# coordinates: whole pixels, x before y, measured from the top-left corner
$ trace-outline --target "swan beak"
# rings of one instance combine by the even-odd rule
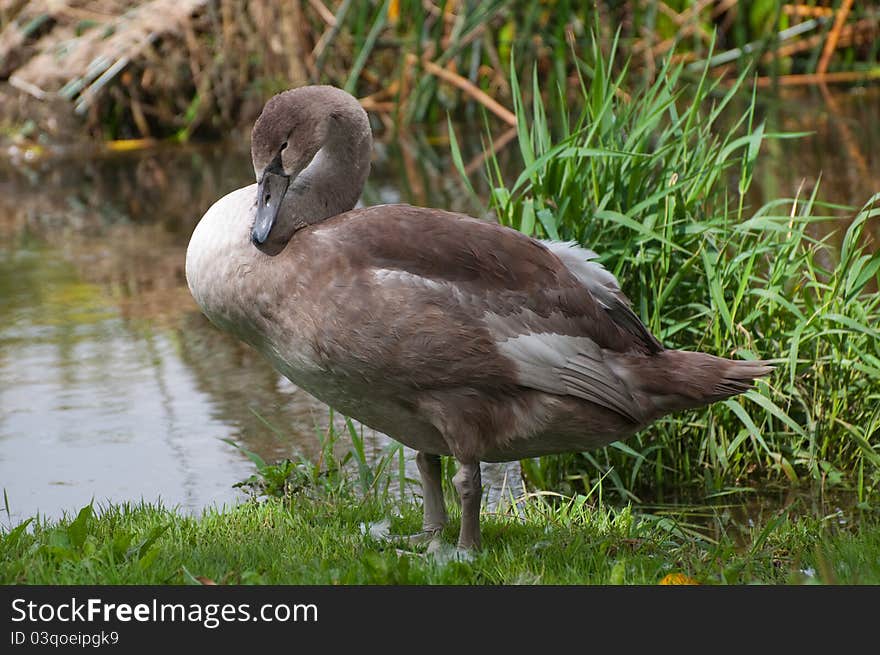
[[[257,207],[255,220],[251,235],[252,242],[257,246],[265,243],[274,224],[283,199],[290,182],[290,177],[266,171],[258,184],[257,195]]]

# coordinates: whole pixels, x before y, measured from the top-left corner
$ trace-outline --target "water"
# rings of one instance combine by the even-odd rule
[[[98,159],[51,162],[34,169],[8,170],[0,183],[0,467],[0,484],[8,495],[13,522],[38,512],[53,518],[91,502],[157,500],[190,512],[244,498],[232,485],[253,473],[253,465],[240,451],[222,440],[230,439],[270,461],[298,455],[317,459],[330,416],[329,409],[277,374],[253,351],[211,325],[201,314],[185,287],[184,264],[186,245],[198,219],[216,198],[252,181],[249,152],[235,142],[218,146],[178,148]],[[381,179],[416,161],[400,152],[409,143],[396,150],[394,162],[380,146],[377,172],[366,195],[376,202],[396,202],[402,198],[396,186]],[[421,187],[404,195],[408,201],[455,208],[457,202],[436,183],[432,193]],[[508,490],[518,476],[518,466],[487,466],[486,475],[497,496],[508,474]],[[385,436],[363,429],[368,458],[375,461],[392,443]],[[423,181],[442,172],[422,156],[415,172]],[[407,451],[407,476],[418,478],[411,451]],[[340,416],[335,427],[346,432]]]
[[[812,88],[790,92],[780,98],[770,97],[761,103],[758,120],[765,120],[767,132],[807,132],[807,136],[800,139],[769,140],[763,148],[757,162],[750,200],[755,207],[774,199],[799,195],[800,199],[807,199],[818,185],[818,198],[827,202],[860,209],[871,196],[880,192],[880,86],[832,91]],[[828,235],[832,244],[839,244],[849,224],[849,220],[830,220],[816,225],[815,236]],[[869,248],[876,249],[880,236],[880,221],[874,219],[868,223],[865,237]],[[855,212],[816,207],[814,214],[853,217]]]
[[[253,464],[222,439],[230,439],[270,461],[296,455],[317,458],[330,415],[327,408],[276,374],[259,355],[210,325],[191,300],[184,279],[184,253],[195,222],[216,198],[251,181],[253,174],[243,135],[221,146],[191,146],[100,158],[83,157],[0,170],[0,485],[7,493],[13,522],[38,512],[54,518],[90,502],[157,501],[192,512],[243,498],[231,485],[253,473]],[[765,108],[772,129],[816,130],[809,139],[773,143],[761,160],[754,201],[794,194],[804,178],[807,192],[822,171],[822,198],[858,206],[880,189],[880,95],[875,90],[837,95],[833,113],[820,96]],[[448,146],[419,135],[377,148],[377,160],[365,198],[367,204],[402,201],[472,212],[447,159]],[[518,480],[518,466],[492,466],[483,473],[496,492]],[[386,437],[364,431],[369,456],[376,459],[390,444]],[[407,476],[418,478],[408,451]],[[516,161],[510,149],[501,157]]]
[[[184,155],[170,157],[171,171],[162,172],[168,158],[156,156],[96,161],[68,161],[4,178],[0,215],[0,308],[3,318],[0,335],[0,479],[15,518],[39,511],[51,517],[77,508],[91,501],[157,499],[189,508],[232,499],[230,483],[246,475],[247,466],[218,443],[231,433],[181,355],[188,322],[202,329],[182,287],[187,181],[211,193],[210,176],[187,175]],[[183,203],[166,202],[161,188],[172,186],[167,180],[176,180],[173,191]],[[196,167],[214,172],[217,167]]]

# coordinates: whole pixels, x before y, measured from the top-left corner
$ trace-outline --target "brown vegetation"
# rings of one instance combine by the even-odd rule
[[[793,85],[860,82],[880,77],[877,65],[880,15],[876,7],[848,1],[735,3],[728,0],[581,3],[490,0],[484,3],[381,0],[358,4],[348,0],[30,0],[0,0],[0,136],[24,136],[29,143],[56,144],[85,136],[96,142],[124,139],[144,140],[173,138],[212,137],[253,120],[266,98],[280,89],[318,82],[338,84],[362,97],[364,105],[390,127],[408,120],[441,120],[446,111],[468,103],[480,104],[506,124],[513,124],[508,81],[511,51],[526,72],[534,65],[551,83],[576,88],[576,59],[589,51],[590,31],[597,29],[604,44],[619,30],[621,47],[631,56],[631,63],[650,78],[667,55],[687,61],[696,73],[706,66],[717,76],[737,70],[758,56],[759,85]]]

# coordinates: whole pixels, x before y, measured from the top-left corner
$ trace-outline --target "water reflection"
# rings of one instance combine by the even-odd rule
[[[229,438],[270,461],[299,454],[316,459],[330,416],[327,408],[280,377],[255,352],[209,324],[192,301],[184,280],[185,246],[198,219],[216,198],[251,181],[249,153],[235,142],[221,146],[178,148],[110,158],[46,163],[37,169],[8,171],[0,183],[0,304],[4,319],[0,332],[0,482],[8,494],[14,520],[39,511],[53,517],[91,501],[157,499],[192,510],[241,498],[231,486],[253,471],[249,460],[220,439]],[[459,198],[437,198],[443,186],[424,183],[441,170],[439,158],[400,155],[411,143],[392,149],[379,148],[378,172],[365,195],[367,202],[397,202],[402,196],[382,173],[389,170],[396,180],[418,178],[406,200],[454,208]],[[383,435],[363,430],[367,457],[378,458],[390,443]],[[518,479],[518,465],[487,470],[487,479],[499,490],[505,472]],[[400,162],[419,165],[400,176],[390,156]],[[406,475],[418,478],[409,453]],[[345,434],[343,417],[336,417],[336,429]]]
[[[654,520],[671,532],[688,534],[712,543],[729,541],[742,550],[754,547],[757,533],[779,520],[794,520],[807,517],[820,521],[829,531],[840,532],[857,529],[865,514],[873,515],[874,511],[860,504],[856,493],[834,487],[826,488],[821,484],[808,487],[767,487],[757,490],[743,490],[737,493],[729,492],[704,498],[691,495],[682,496],[661,504],[649,503],[640,507]]]
[[[799,194],[801,199],[808,198],[818,184],[818,198],[828,203],[852,207],[853,210],[817,207],[813,214],[842,217],[815,224],[813,234],[818,237],[829,237],[832,244],[839,244],[851,219],[870,197],[880,190],[880,87],[860,87],[832,92],[825,87],[788,91],[781,97],[764,97],[760,103],[760,119],[766,120],[768,132],[807,132],[805,136],[799,139],[767,140],[758,159],[750,201],[757,207],[771,200],[784,197],[792,198]],[[871,219],[866,230],[866,245],[876,249],[880,234],[880,220]]]
[[[4,176],[0,207],[0,301],[4,318],[0,331],[0,477],[14,514],[21,516],[39,511],[52,516],[90,501],[156,499],[190,508],[233,499],[228,483],[246,474],[248,467],[217,439],[228,434],[228,427],[212,415],[209,399],[195,392],[191,375],[178,357],[174,333],[163,329],[191,309],[183,283],[182,256],[186,234],[177,215],[186,213],[188,176],[175,186],[165,179],[160,157],[147,159],[64,162],[42,170]],[[209,194],[218,190],[204,178],[191,187]]]
[[[244,134],[221,146],[186,146],[130,155],[60,161],[0,172],[0,484],[8,493],[14,521],[38,511],[53,517],[91,501],[157,500],[191,510],[240,498],[230,485],[251,473],[252,464],[221,438],[230,438],[269,460],[300,454],[316,458],[329,416],[328,409],[277,375],[255,352],[211,326],[196,308],[185,286],[184,267],[185,246],[199,217],[219,196],[250,182],[253,174]],[[880,97],[876,90],[837,99],[842,115],[803,109],[805,103],[766,106],[770,129],[815,130],[817,134],[804,140],[771,142],[756,179],[754,204],[775,196],[793,196],[803,177],[811,185],[822,171],[822,197],[857,206],[880,189],[878,170]],[[470,212],[474,210],[448,163],[446,143],[418,135],[377,147],[377,161],[363,200],[366,204],[403,201]],[[519,480],[518,465],[487,470],[483,477],[497,491]],[[378,457],[389,444],[384,436],[364,431],[369,456]],[[500,157],[516,170],[516,155],[510,147]],[[467,140],[474,156],[481,142],[475,137]],[[410,461],[408,476],[418,477]]]

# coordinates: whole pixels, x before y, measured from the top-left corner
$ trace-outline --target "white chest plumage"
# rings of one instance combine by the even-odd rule
[[[247,216],[253,213],[255,184],[232,192],[214,203],[195,228],[188,246],[186,260],[186,278],[191,292],[198,305],[213,322],[227,323],[236,302],[236,296],[240,293],[239,284],[250,272],[250,265],[246,251],[247,243]]]
[[[205,214],[192,235],[186,256],[186,277],[192,295],[206,316],[216,325],[255,347],[276,364],[286,363],[284,374],[296,382],[300,371],[312,372],[318,369],[306,325],[299,321],[295,311],[281,311],[297,305],[296,286],[285,283],[284,276],[279,277],[279,268],[271,265],[271,258],[258,250],[250,243],[249,232],[254,212],[256,184],[234,191],[217,201]]]

